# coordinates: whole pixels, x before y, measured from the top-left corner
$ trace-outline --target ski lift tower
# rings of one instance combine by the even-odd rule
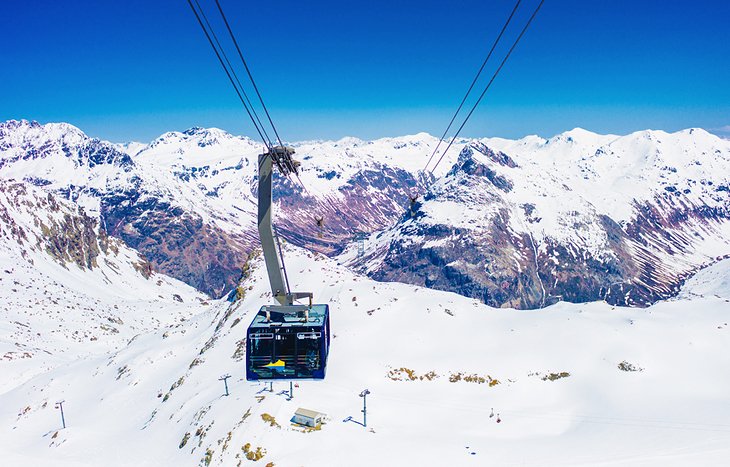
[[[329,306],[325,304],[312,304],[312,292],[290,292],[281,246],[272,228],[272,181],[274,164],[283,176],[298,175],[299,162],[293,160],[294,149],[286,146],[274,146],[266,153],[258,156],[258,229],[272,294],[277,303],[261,307],[249,327],[247,334],[246,370],[247,380],[271,380],[324,379],[330,342],[329,327]],[[308,299],[308,305],[298,305],[293,302],[302,299]]]

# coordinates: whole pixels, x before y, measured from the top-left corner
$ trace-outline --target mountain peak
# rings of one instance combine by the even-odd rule
[[[204,128],[196,126],[195,126],[181,132],[184,134],[192,136],[193,135],[198,134],[204,131]]]
[[[11,131],[17,134],[26,134],[30,132],[44,133],[51,139],[60,137],[69,134],[76,136],[88,137],[85,133],[75,126],[64,122],[40,124],[38,121],[22,119],[18,120],[11,119],[4,122],[0,122],[0,131],[4,130]]]
[[[338,146],[358,146],[364,143],[365,142],[361,139],[356,137],[350,136],[346,136],[336,141],[334,141],[334,144]]]
[[[592,137],[597,135],[597,133],[592,132],[588,130],[578,127],[576,127],[571,130],[563,133],[570,136],[579,137]]]
[[[38,121],[32,120],[34,121],[29,121],[25,119],[15,120],[16,119],[11,119],[4,122],[0,122],[0,128],[3,128],[12,130],[16,130],[22,127],[32,127],[37,128],[41,126]]]
[[[244,136],[236,136],[224,130],[215,127],[207,128],[194,126],[183,131],[172,131],[162,134],[150,143],[151,147],[171,142],[198,141],[198,146],[209,146],[227,140],[232,140],[236,139],[248,141],[253,141],[249,138]]]
[[[196,126],[194,126],[181,132],[183,134],[189,136],[203,136],[203,137],[212,135],[220,137],[232,137],[234,136],[224,130],[217,128],[213,127],[207,128]]]
[[[723,139],[718,136],[711,133],[701,128],[694,127],[678,131],[674,134],[690,136],[693,138],[697,139],[701,138],[703,140],[712,140]]]
[[[550,138],[547,142],[585,143],[590,143],[612,135],[603,135],[589,131],[579,127],[576,127],[571,130],[563,132]]]
[[[78,128],[68,123],[50,123],[42,124],[36,121],[22,120],[9,120],[5,122],[0,122],[0,140],[2,140],[2,147],[7,150],[13,148],[17,151],[25,152],[23,148],[30,144],[35,147],[42,148],[57,144],[69,146],[76,146],[84,144],[91,139],[82,131]]]

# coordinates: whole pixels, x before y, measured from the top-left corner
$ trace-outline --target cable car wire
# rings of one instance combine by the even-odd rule
[[[234,67],[230,62],[224,49],[220,43],[216,34],[198,0],[194,0],[197,7],[200,11],[200,13],[221,53],[242,93],[256,120],[268,142],[269,147],[273,146],[273,145],[269,136],[246,92],[235,71]]]
[[[482,64],[459,105],[456,111],[453,115],[447,127],[443,133],[423,170],[426,171],[432,160],[449,131],[451,127],[479,78],[481,74],[492,55],[519,6],[522,0],[517,0],[515,5],[496,39]]]
[[[197,7],[200,11],[199,13],[193,5],[190,0],[188,2],[196,16],[201,27],[232,84],[257,131],[264,141],[268,151],[274,146],[266,131],[265,127],[259,118],[257,113],[237,75],[234,68],[230,62],[211,25],[198,1],[194,0]],[[298,184],[307,192],[305,185],[297,175]],[[297,183],[287,172],[286,176],[295,186]],[[268,116],[275,133],[276,130],[266,110]],[[282,144],[278,134],[276,134],[279,143]],[[249,71],[249,75],[254,85],[252,76]],[[259,97],[263,105],[260,94]],[[223,62],[227,63],[228,67]],[[203,19],[201,22],[201,15]],[[256,91],[258,95],[258,89]]]
[[[233,86],[239,98],[251,120],[258,133],[262,139],[265,146],[270,149],[269,145],[261,130],[257,124],[251,112],[235,82],[232,76],[214,43],[203,22],[199,14],[191,0],[187,0],[199,24],[215,53],[229,80]]]
[[[214,0],[222,17],[235,47],[242,62],[263,108],[270,124],[279,143],[279,145],[283,146],[282,141],[268,111],[253,77],[232,30],[225,14],[220,4],[219,0]]]
[[[541,0],[517,38],[502,61],[497,69],[477,100],[474,104],[457,131],[451,139],[448,145],[441,156],[436,163],[431,171],[433,172],[444,157],[460,133],[494,81],[510,56],[534,19],[542,6],[545,0]]]
[[[241,61],[245,69],[268,120],[280,146],[284,146],[282,141],[274,124],[268,109],[265,104],[248,65],[243,55],[240,47],[221,5],[219,0],[215,0],[216,5],[238,54]],[[295,173],[296,177],[296,182],[287,172],[286,176],[294,185],[299,184],[305,192],[309,193],[305,185],[297,173]]]

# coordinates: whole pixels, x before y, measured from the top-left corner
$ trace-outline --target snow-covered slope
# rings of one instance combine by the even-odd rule
[[[699,272],[686,281],[678,297],[684,299],[695,297],[713,296],[719,298],[730,300],[730,259],[725,259]]]
[[[101,357],[86,357],[20,383],[0,395],[0,452],[10,465],[274,465],[278,466],[465,465],[724,465],[730,453],[730,423],[728,358],[730,304],[711,296],[664,302],[645,309],[615,308],[604,303],[555,305],[531,312],[491,308],[466,297],[403,284],[376,282],[354,274],[323,256],[288,247],[286,251],[293,288],[314,291],[316,301],[331,304],[333,337],[327,377],[323,382],[301,382],[287,401],[288,384],[278,383],[270,393],[265,385],[244,382],[243,347],[246,326],[260,306],[271,301],[261,259],[253,260],[252,275],[244,279],[245,298],[234,303],[218,301],[189,320],[135,338],[124,348]],[[288,422],[298,406],[327,413],[327,422],[320,431],[308,432]],[[345,419],[361,420],[362,399],[357,394],[369,388],[367,428]],[[63,399],[68,428],[60,429],[60,415],[53,402]],[[230,372],[230,397],[225,397],[219,376]],[[245,459],[258,453],[263,456],[258,462]]]
[[[152,272],[148,262],[117,239],[108,237],[98,226],[98,220],[88,216],[79,207],[25,183],[0,180],[0,334],[0,392],[38,373],[73,362],[79,357],[103,354],[123,346],[136,335],[188,318],[194,312],[198,312],[205,296],[177,280]]]
[[[730,253],[730,144],[698,128],[671,134],[655,131],[640,132],[622,137],[597,135],[577,129],[546,140],[531,136],[519,141],[488,139],[473,142],[462,151],[451,170],[433,184],[412,216],[406,216],[392,228],[369,237],[369,253],[360,259],[352,246],[341,259],[381,280],[399,280],[462,293],[496,306],[538,307],[559,299],[579,302],[603,298],[617,304],[644,305],[676,294],[682,281],[693,272]]]

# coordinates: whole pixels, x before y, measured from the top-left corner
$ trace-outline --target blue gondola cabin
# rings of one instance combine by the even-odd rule
[[[310,306],[298,305],[281,306],[273,305],[263,306],[254,318],[247,331],[246,356],[246,376],[248,381],[263,380],[324,379],[330,342],[329,321],[329,307],[325,304],[315,304]]]

